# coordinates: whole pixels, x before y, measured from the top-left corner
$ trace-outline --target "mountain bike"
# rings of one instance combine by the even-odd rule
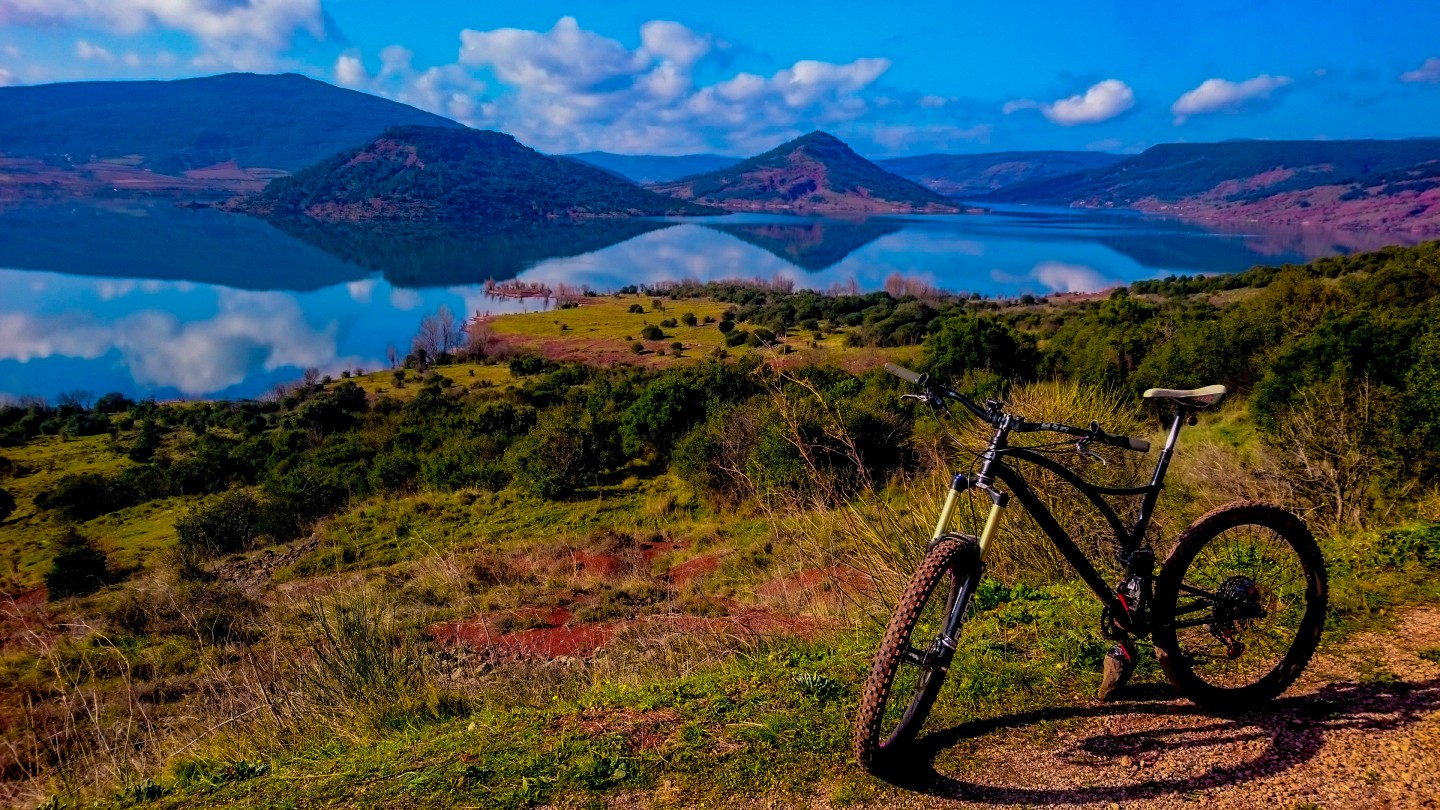
[[[1295,681],[1313,655],[1321,635],[1327,603],[1327,575],[1322,554],[1302,519],[1276,506],[1250,501],[1231,503],[1202,516],[1183,531],[1156,576],[1156,555],[1145,536],[1183,425],[1196,423],[1196,412],[1220,402],[1227,390],[1219,385],[1192,390],[1150,389],[1143,397],[1172,404],[1174,419],[1148,485],[1124,488],[1095,485],[1039,448],[1009,445],[1012,434],[1044,432],[1075,439],[1075,452],[1095,457],[1101,445],[1147,454],[1149,441],[1108,433],[1093,421],[1089,428],[1026,420],[991,399],[982,404],[925,376],[887,363],[887,371],[915,385],[919,392],[903,395],[928,406],[940,417],[954,417],[947,403],[955,402],[994,429],[973,477],[954,475],[923,559],[909,581],[891,617],[862,693],[854,736],[854,753],[861,767],[878,774],[894,768],[901,752],[917,738],[944,681],[1006,507],[1016,498],[1102,604],[1101,633],[1117,643],[1106,659],[1101,698],[1114,698],[1136,665],[1135,639],[1149,637],[1167,676],[1182,696],[1216,713],[1242,711],[1278,696]],[[1019,462],[1043,469],[1080,494],[1100,514],[1113,537],[1121,581],[1111,587],[1030,486]],[[968,491],[988,497],[991,509],[978,537],[949,531],[959,498]],[[1140,498],[1134,521],[1126,525],[1107,498]]]

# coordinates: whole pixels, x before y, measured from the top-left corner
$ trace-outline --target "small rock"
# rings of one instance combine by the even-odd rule
[[[1120,758],[1120,765],[1123,767],[1129,768],[1134,765],[1134,761],[1132,757],[1127,755]]]

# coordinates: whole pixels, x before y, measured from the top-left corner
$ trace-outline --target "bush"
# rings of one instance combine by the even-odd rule
[[[176,522],[177,542],[182,555],[190,560],[206,559],[245,550],[260,536],[264,511],[260,502],[251,494],[241,491],[232,491],[207,500],[194,506]]]
[[[742,329],[737,329],[726,334],[725,339],[726,346],[733,348],[745,344],[751,336],[749,332]]]
[[[630,348],[633,354],[638,355],[642,354],[645,350],[644,344],[638,341],[631,344]]]
[[[697,325],[698,321],[695,314],[686,312],[681,316],[680,321],[682,323],[686,326],[693,327]]]
[[[91,541],[70,527],[56,541],[56,551],[51,567],[43,578],[51,600],[90,594],[109,583],[111,574],[107,558]]]
[[[662,329],[658,326],[651,324],[644,327],[640,333],[642,340],[656,341],[663,339],[665,335]]]
[[[110,476],[99,473],[67,474],[58,481],[53,489],[42,493],[36,499],[36,504],[39,508],[58,512],[62,518],[74,522],[84,522],[104,514],[133,505],[140,500],[135,488],[124,476]]]
[[[645,311],[643,305],[636,303],[630,305],[627,311],[632,314],[643,314]]]
[[[727,334],[731,332],[735,329],[735,322],[728,318],[719,323],[717,327],[722,334]]]

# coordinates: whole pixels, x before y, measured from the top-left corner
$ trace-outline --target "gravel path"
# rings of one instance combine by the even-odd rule
[[[1036,807],[1273,808],[1440,808],[1440,665],[1420,658],[1416,651],[1440,648],[1440,609],[1429,608],[1409,613],[1392,634],[1360,636],[1318,657],[1302,680],[1269,711],[1230,719],[1204,715],[1187,703],[1167,699],[1065,707],[964,726],[924,738],[916,766],[924,774],[885,807],[967,808],[998,805]]]

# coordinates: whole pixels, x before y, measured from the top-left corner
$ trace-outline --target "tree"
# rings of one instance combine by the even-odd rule
[[[1018,332],[996,317],[963,315],[945,320],[939,331],[925,343],[924,365],[939,378],[951,379],[971,370],[991,371],[1003,378],[1034,378],[1038,359],[1034,339]]]
[[[698,322],[696,314],[687,312],[682,315],[680,319],[680,322],[687,326],[692,327],[696,326]]]
[[[110,581],[110,571],[107,558],[92,542],[73,528],[68,528],[56,541],[56,551],[51,567],[44,577],[45,584],[51,600],[91,594]]]
[[[441,305],[436,312],[423,318],[412,346],[417,351],[423,351],[427,357],[434,359],[451,354],[463,344],[464,333],[461,325],[447,305]]]
[[[640,333],[642,339],[654,341],[663,339],[665,336],[663,330],[658,326],[651,324],[644,327]]]

